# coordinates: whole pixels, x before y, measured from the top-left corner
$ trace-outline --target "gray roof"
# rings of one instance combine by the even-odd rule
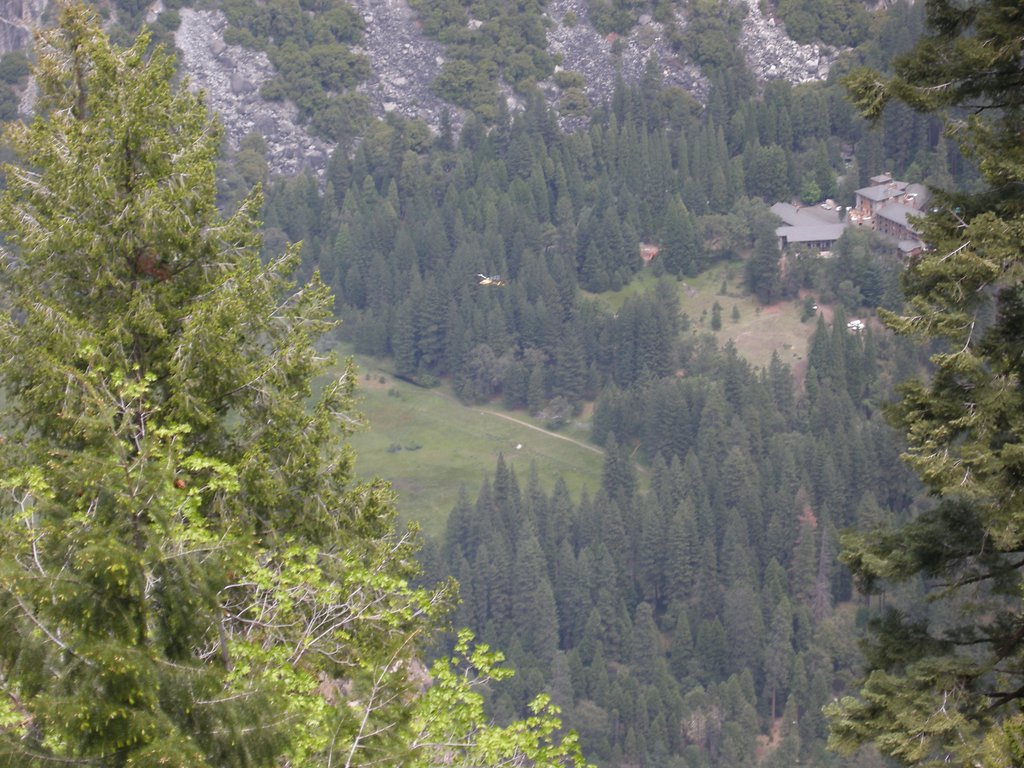
[[[836,241],[841,237],[845,229],[845,224],[836,224],[818,223],[813,225],[793,226],[781,226],[775,229],[777,237],[784,238],[789,243]]]
[[[788,203],[779,203],[772,205],[770,210],[787,225],[796,227],[809,226],[817,226],[823,224],[839,224],[839,211],[835,208],[825,209],[820,206],[807,206],[801,207]]]
[[[891,203],[881,207],[876,212],[876,216],[889,220],[912,231],[916,231],[916,227],[908,221],[908,216],[919,216],[923,213],[916,208],[900,203]]]
[[[799,208],[789,203],[781,202],[777,202],[771,206],[770,210],[784,222],[791,226],[796,224],[799,212]]]
[[[913,201],[913,207],[922,210],[926,207],[931,197],[931,194],[927,187],[921,184],[914,183],[908,185],[905,191],[905,199]]]
[[[875,202],[881,202],[902,194],[908,185],[904,182],[892,182],[888,184],[872,186],[863,188],[856,190],[856,194],[862,197]]]

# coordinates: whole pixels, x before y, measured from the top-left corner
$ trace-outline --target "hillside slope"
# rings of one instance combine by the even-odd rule
[[[255,130],[267,140],[272,171],[290,173],[304,164],[320,172],[326,164],[327,148],[298,126],[294,106],[266,102],[259,94],[259,87],[274,74],[266,55],[223,43],[226,21],[219,11],[181,10],[181,24],[174,39],[181,52],[183,67],[198,87],[202,87],[226,126],[233,149],[244,134]],[[672,50],[664,24],[643,13],[628,35],[601,35],[590,21],[586,4],[577,0],[551,0],[544,12],[548,52],[562,62],[556,69],[580,74],[586,96],[592,106],[610,99],[617,78],[637,83],[654,57],[664,84],[683,88],[700,100],[707,96],[708,80],[684,50]],[[436,96],[431,86],[445,60],[445,47],[423,33],[420,18],[405,0],[353,0],[366,25],[362,43],[354,49],[367,57],[372,74],[357,90],[368,99],[371,112],[380,117],[394,112],[410,119],[420,119],[437,131],[447,109],[456,128],[464,121],[466,112]],[[825,79],[837,52],[818,45],[799,45],[788,38],[783,28],[760,13],[756,5],[749,8],[743,23],[741,43],[747,64],[758,80],[783,79],[791,83]],[[538,84],[550,104],[557,106],[560,90],[551,79]],[[512,112],[522,107],[522,97],[505,85],[501,92]],[[685,11],[677,8],[674,21],[681,29],[687,24]],[[563,127],[575,128],[573,118],[564,116]]]

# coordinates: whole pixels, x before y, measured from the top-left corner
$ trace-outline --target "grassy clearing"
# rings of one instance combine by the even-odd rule
[[[731,338],[739,354],[757,368],[769,365],[773,352],[777,351],[782,362],[795,367],[806,357],[807,343],[815,328],[814,321],[800,322],[801,309],[798,303],[785,302],[769,306],[761,306],[753,295],[746,295],[742,286],[742,266],[737,264],[719,266],[695,278],[681,284],[680,307],[692,320],[691,334],[711,333],[712,306],[717,301],[722,308],[722,328],[714,334],[722,346]],[[733,320],[732,313],[734,307],[739,311],[739,320]]]
[[[658,280],[650,269],[644,269],[622,288],[616,291],[610,291],[598,294],[580,290],[584,295],[591,299],[596,299],[609,310],[615,314],[619,311],[626,299],[654,290]]]
[[[680,311],[690,317],[692,336],[713,332],[721,345],[732,339],[740,355],[757,367],[767,366],[774,350],[778,352],[781,361],[795,367],[806,357],[807,343],[814,330],[814,322],[800,323],[800,306],[789,302],[762,307],[753,295],[748,295],[743,286],[743,264],[736,262],[719,265],[694,278],[686,278],[678,283]],[[657,279],[650,270],[644,270],[628,285],[618,291],[589,296],[600,301],[613,312],[617,312],[626,299],[654,289]],[[722,329],[716,332],[711,331],[712,308],[716,300],[722,308]],[[732,319],[733,306],[739,311],[739,320]]]
[[[515,471],[522,486],[527,482],[531,463],[535,463],[542,486],[549,493],[559,475],[563,477],[576,499],[583,486],[593,492],[599,482],[603,460],[601,452],[586,444],[580,445],[565,439],[568,435],[546,433],[521,413],[506,414],[498,408],[463,406],[442,387],[426,390],[396,379],[387,372],[387,362],[358,357],[360,409],[368,421],[368,428],[352,436],[351,443],[357,454],[356,471],[363,477],[379,476],[390,481],[397,494],[397,506],[404,519],[417,521],[429,536],[439,536],[463,486],[473,501],[485,476],[491,476],[499,453]]]

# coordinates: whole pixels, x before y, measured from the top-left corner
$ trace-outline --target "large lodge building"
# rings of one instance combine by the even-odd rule
[[[829,202],[814,206],[800,207],[787,203],[777,203],[770,208],[784,223],[776,229],[781,249],[790,245],[801,246],[824,252],[830,251],[847,226],[863,226],[877,231],[893,240],[902,256],[912,256],[925,248],[911,217],[922,214],[930,196],[923,185],[894,180],[888,174],[872,177],[868,186],[855,191],[855,204],[843,215],[842,209]]]

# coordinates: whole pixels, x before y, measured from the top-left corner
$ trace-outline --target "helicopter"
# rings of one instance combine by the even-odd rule
[[[504,280],[498,275],[490,276],[478,273],[477,276],[479,278],[478,283],[480,285],[500,287],[506,284]]]

